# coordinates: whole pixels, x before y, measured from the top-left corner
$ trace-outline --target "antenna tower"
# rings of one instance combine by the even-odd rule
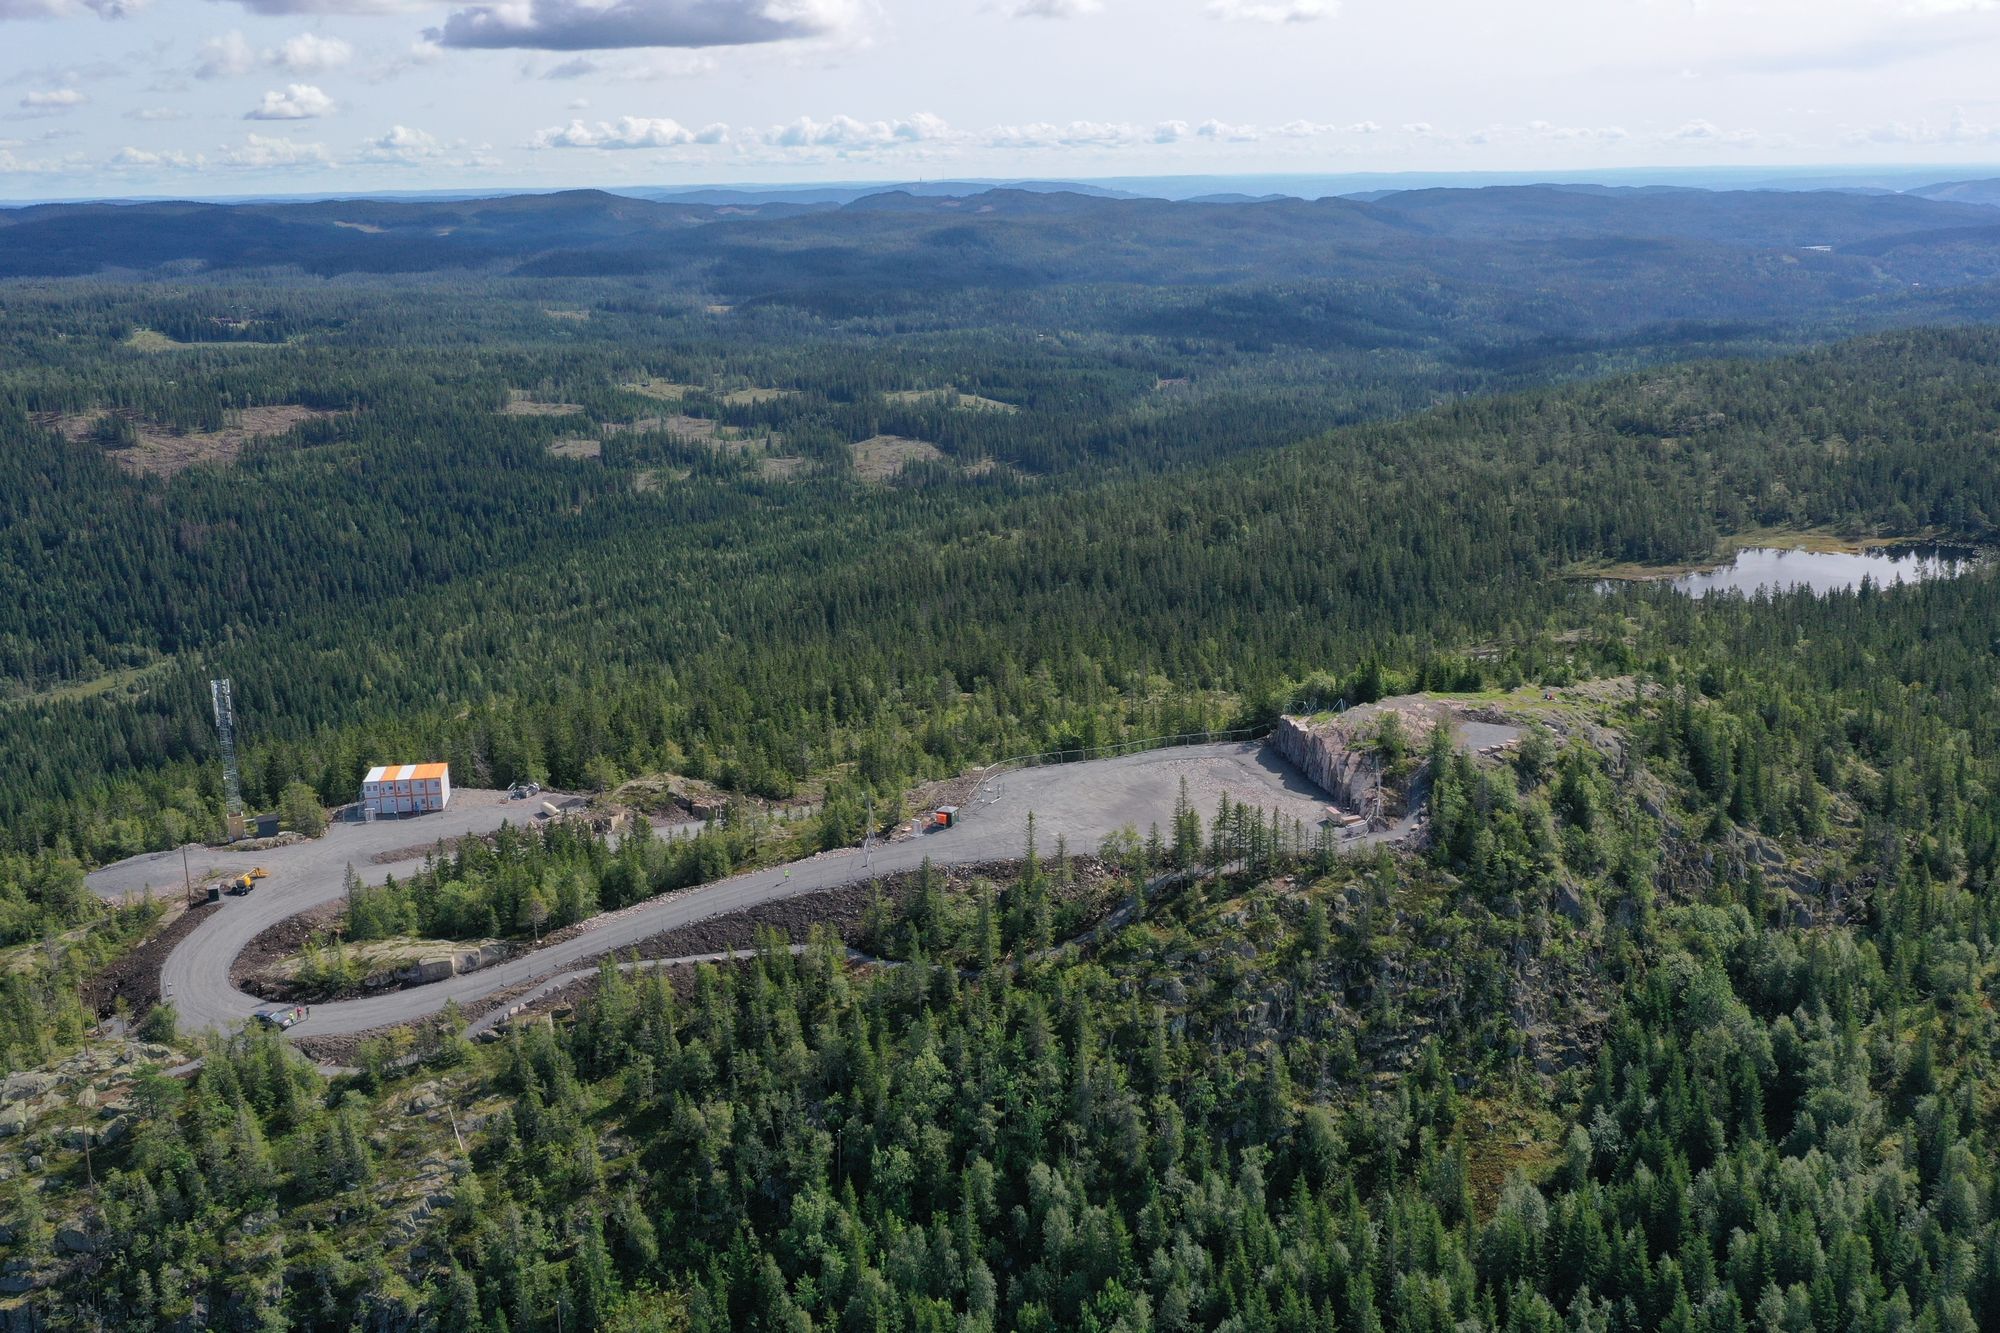
[[[228,840],[234,842],[245,835],[245,821],[235,740],[235,725],[231,681],[227,678],[211,680],[211,693],[224,770],[225,820]]]

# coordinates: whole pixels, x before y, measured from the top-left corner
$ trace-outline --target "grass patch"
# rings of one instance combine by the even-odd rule
[[[123,346],[142,353],[153,354],[192,349],[229,349],[248,348],[267,349],[285,346],[286,342],[230,340],[182,342],[149,328],[137,327],[123,341]]]
[[[1482,1099],[1472,1101],[1462,1122],[1467,1126],[1467,1154],[1469,1181],[1476,1215],[1483,1220],[1493,1216],[1507,1178],[1517,1170],[1538,1183],[1547,1176],[1561,1149],[1562,1122],[1549,1112],[1508,1100]]]
[[[756,405],[792,395],[795,391],[775,388],[753,387],[728,391],[721,395],[719,401],[726,405],[735,406]]]
[[[695,390],[697,386],[674,382],[650,376],[618,385],[621,390],[664,402],[679,402],[689,393]]]
[[[936,446],[926,441],[886,434],[873,436],[852,445],[854,469],[857,476],[866,481],[885,482],[900,474],[911,462],[937,460],[945,456]]]
[[[528,392],[519,389],[509,391],[508,401],[500,409],[501,415],[518,416],[549,416],[578,414],[583,411],[582,405],[562,402],[545,402],[537,400]]]
[[[893,391],[883,394],[884,400],[892,403],[911,404],[931,402],[942,402],[958,410],[975,411],[996,411],[1006,413],[1017,413],[1021,410],[1017,405],[986,397],[961,391],[951,385],[940,388]]]
[[[28,691],[4,698],[7,704],[28,706],[75,702],[115,695],[140,695],[145,687],[167,673],[173,664],[169,657],[152,662],[118,669],[90,678],[65,682],[40,691]]]
[[[692,474],[690,469],[679,467],[656,467],[642,470],[635,474],[633,484],[635,492],[643,494],[659,491],[665,486],[687,480]]]

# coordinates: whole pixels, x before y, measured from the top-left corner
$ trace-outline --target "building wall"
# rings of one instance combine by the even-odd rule
[[[379,817],[437,812],[446,809],[450,796],[449,773],[438,779],[387,780],[362,783],[360,799],[364,809],[372,808]]]

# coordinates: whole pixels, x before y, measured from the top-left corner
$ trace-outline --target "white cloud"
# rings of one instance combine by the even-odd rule
[[[1315,122],[1303,119],[1294,119],[1278,126],[1270,132],[1286,138],[1310,138],[1338,134],[1350,134],[1367,135],[1380,132],[1382,127],[1374,121],[1362,121],[1344,126]],[[1255,127],[1237,127],[1243,130],[1262,135]]]
[[[388,132],[364,145],[366,152],[372,155],[406,161],[412,161],[439,156],[445,149],[437,138],[425,131],[395,124]]]
[[[1623,128],[1615,126],[1592,127],[1560,126],[1547,121],[1538,120],[1529,122],[1527,129],[1536,136],[1558,142],[1615,143],[1626,139],[1630,136]]]
[[[578,56],[551,66],[539,74],[540,79],[559,81],[586,78],[647,82],[689,78],[714,73],[720,66],[713,56],[695,51],[667,49],[647,52],[635,59],[610,63],[590,56]]]
[[[1232,124],[1215,119],[1209,119],[1198,126],[1195,132],[1198,137],[1210,140],[1234,142],[1251,142],[1263,137],[1263,132],[1257,126]]]
[[[878,147],[945,138],[950,129],[942,119],[928,113],[918,113],[906,120],[864,121],[840,114],[823,124],[803,116],[791,124],[768,131],[764,136],[766,142],[785,147],[830,147],[846,149]]]
[[[332,99],[318,87],[306,84],[292,84],[282,91],[273,90],[265,92],[259,104],[244,115],[247,120],[298,120],[318,118],[330,114],[335,108]]]
[[[115,170],[139,169],[154,170],[162,168],[183,169],[205,165],[206,158],[200,154],[191,155],[178,151],[154,151],[128,146],[120,149],[106,164]]]
[[[992,146],[1010,148],[1084,147],[1129,144],[1148,137],[1129,124],[1083,121],[1072,121],[1065,125],[1038,122],[1019,126],[997,126],[985,136]]]
[[[195,74],[197,78],[207,80],[244,75],[256,67],[257,54],[240,31],[232,31],[204,42],[198,53]]]
[[[567,126],[542,130],[529,139],[527,146],[536,149],[559,148],[622,149],[668,148],[696,144],[710,145],[728,142],[729,131],[726,125],[713,124],[694,130],[670,118],[646,118],[625,116],[616,123],[598,122],[595,126],[573,119]]]
[[[150,0],[0,0],[0,19],[36,19],[73,17],[89,13],[105,19],[123,19],[144,9]]]
[[[1329,16],[1339,11],[1338,0],[1210,0],[1205,11],[1213,18],[1231,21],[1246,21],[1279,24],[1306,22]]]
[[[1017,0],[1008,10],[1011,16],[1056,19],[1073,19],[1102,11],[1102,0]]]
[[[491,167],[499,164],[486,145],[471,146],[462,139],[448,143],[423,130],[396,124],[382,135],[362,142],[356,158],[359,162],[409,167],[429,166],[468,167]]]
[[[323,145],[297,141],[280,136],[266,136],[250,133],[241,145],[223,148],[219,159],[223,164],[234,167],[266,170],[331,165],[332,159]]]
[[[1740,130],[1725,130],[1704,119],[1687,121],[1677,129],[1662,136],[1665,141],[1678,144],[1700,146],[1746,146],[1757,142],[1758,136],[1754,131]]]
[[[19,105],[23,108],[47,113],[64,111],[85,104],[89,99],[85,94],[74,88],[30,91],[20,99]]]
[[[273,48],[257,51],[238,30],[207,40],[200,48],[194,73],[197,78],[205,80],[242,76],[261,66],[296,74],[320,73],[345,64],[352,58],[353,48],[343,39],[302,32]]]
[[[124,113],[125,118],[138,121],[151,122],[166,122],[187,119],[191,113],[179,108],[165,107],[146,107],[132,109]]]
[[[309,15],[385,15],[408,12],[428,7],[426,0],[240,0],[244,8],[254,13],[270,17]]]
[[[426,31],[427,37],[444,47],[565,51],[663,47],[701,47],[765,43],[837,33],[851,27],[858,19],[858,0],[511,0],[501,4],[472,5],[451,12],[441,28]]]
[[[1844,135],[1844,142],[1853,145],[1964,145],[1981,146],[2000,143],[2000,127],[1970,122],[1961,110],[1954,110],[1950,120],[1942,124],[1921,120],[1911,123],[1899,121],[1851,130]]]
[[[19,175],[34,174],[50,174],[65,170],[76,165],[75,159],[56,160],[19,158],[6,148],[0,148],[0,172]]]
[[[266,63],[287,71],[301,74],[322,72],[344,65],[352,58],[353,50],[349,43],[339,38],[309,33],[302,33],[289,39],[263,57]]]
[[[579,56],[549,68],[540,77],[546,80],[564,80],[589,77],[604,73],[606,68],[601,62],[585,56]]]

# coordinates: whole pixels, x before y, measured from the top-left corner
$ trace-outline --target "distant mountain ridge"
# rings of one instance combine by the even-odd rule
[[[2000,207],[2000,178],[1947,182],[1921,187],[1907,193],[1934,200]]]
[[[1994,280],[1989,234],[1997,214],[1967,182],[1963,199],[1837,191],[1736,191],[1559,184],[1395,191],[1372,199],[1221,196],[1182,201],[1067,190],[1045,182],[956,193],[950,183],[861,194],[845,202],[736,196],[699,201],[590,190],[466,199],[349,199],[296,203],[47,204],[0,210],[0,277],[66,277],[111,270],[294,268],[319,275],[469,270],[550,278],[661,274],[740,299],[824,300],[829,289],[844,291],[840,306],[917,288],[1022,287],[1074,281],[1207,284],[1270,279],[1405,283],[1420,276],[1466,283],[1525,280],[1531,268],[1642,263],[1678,269],[1688,281],[1740,282],[1745,255],[1774,254],[1827,269],[1816,281],[1878,291]]]

